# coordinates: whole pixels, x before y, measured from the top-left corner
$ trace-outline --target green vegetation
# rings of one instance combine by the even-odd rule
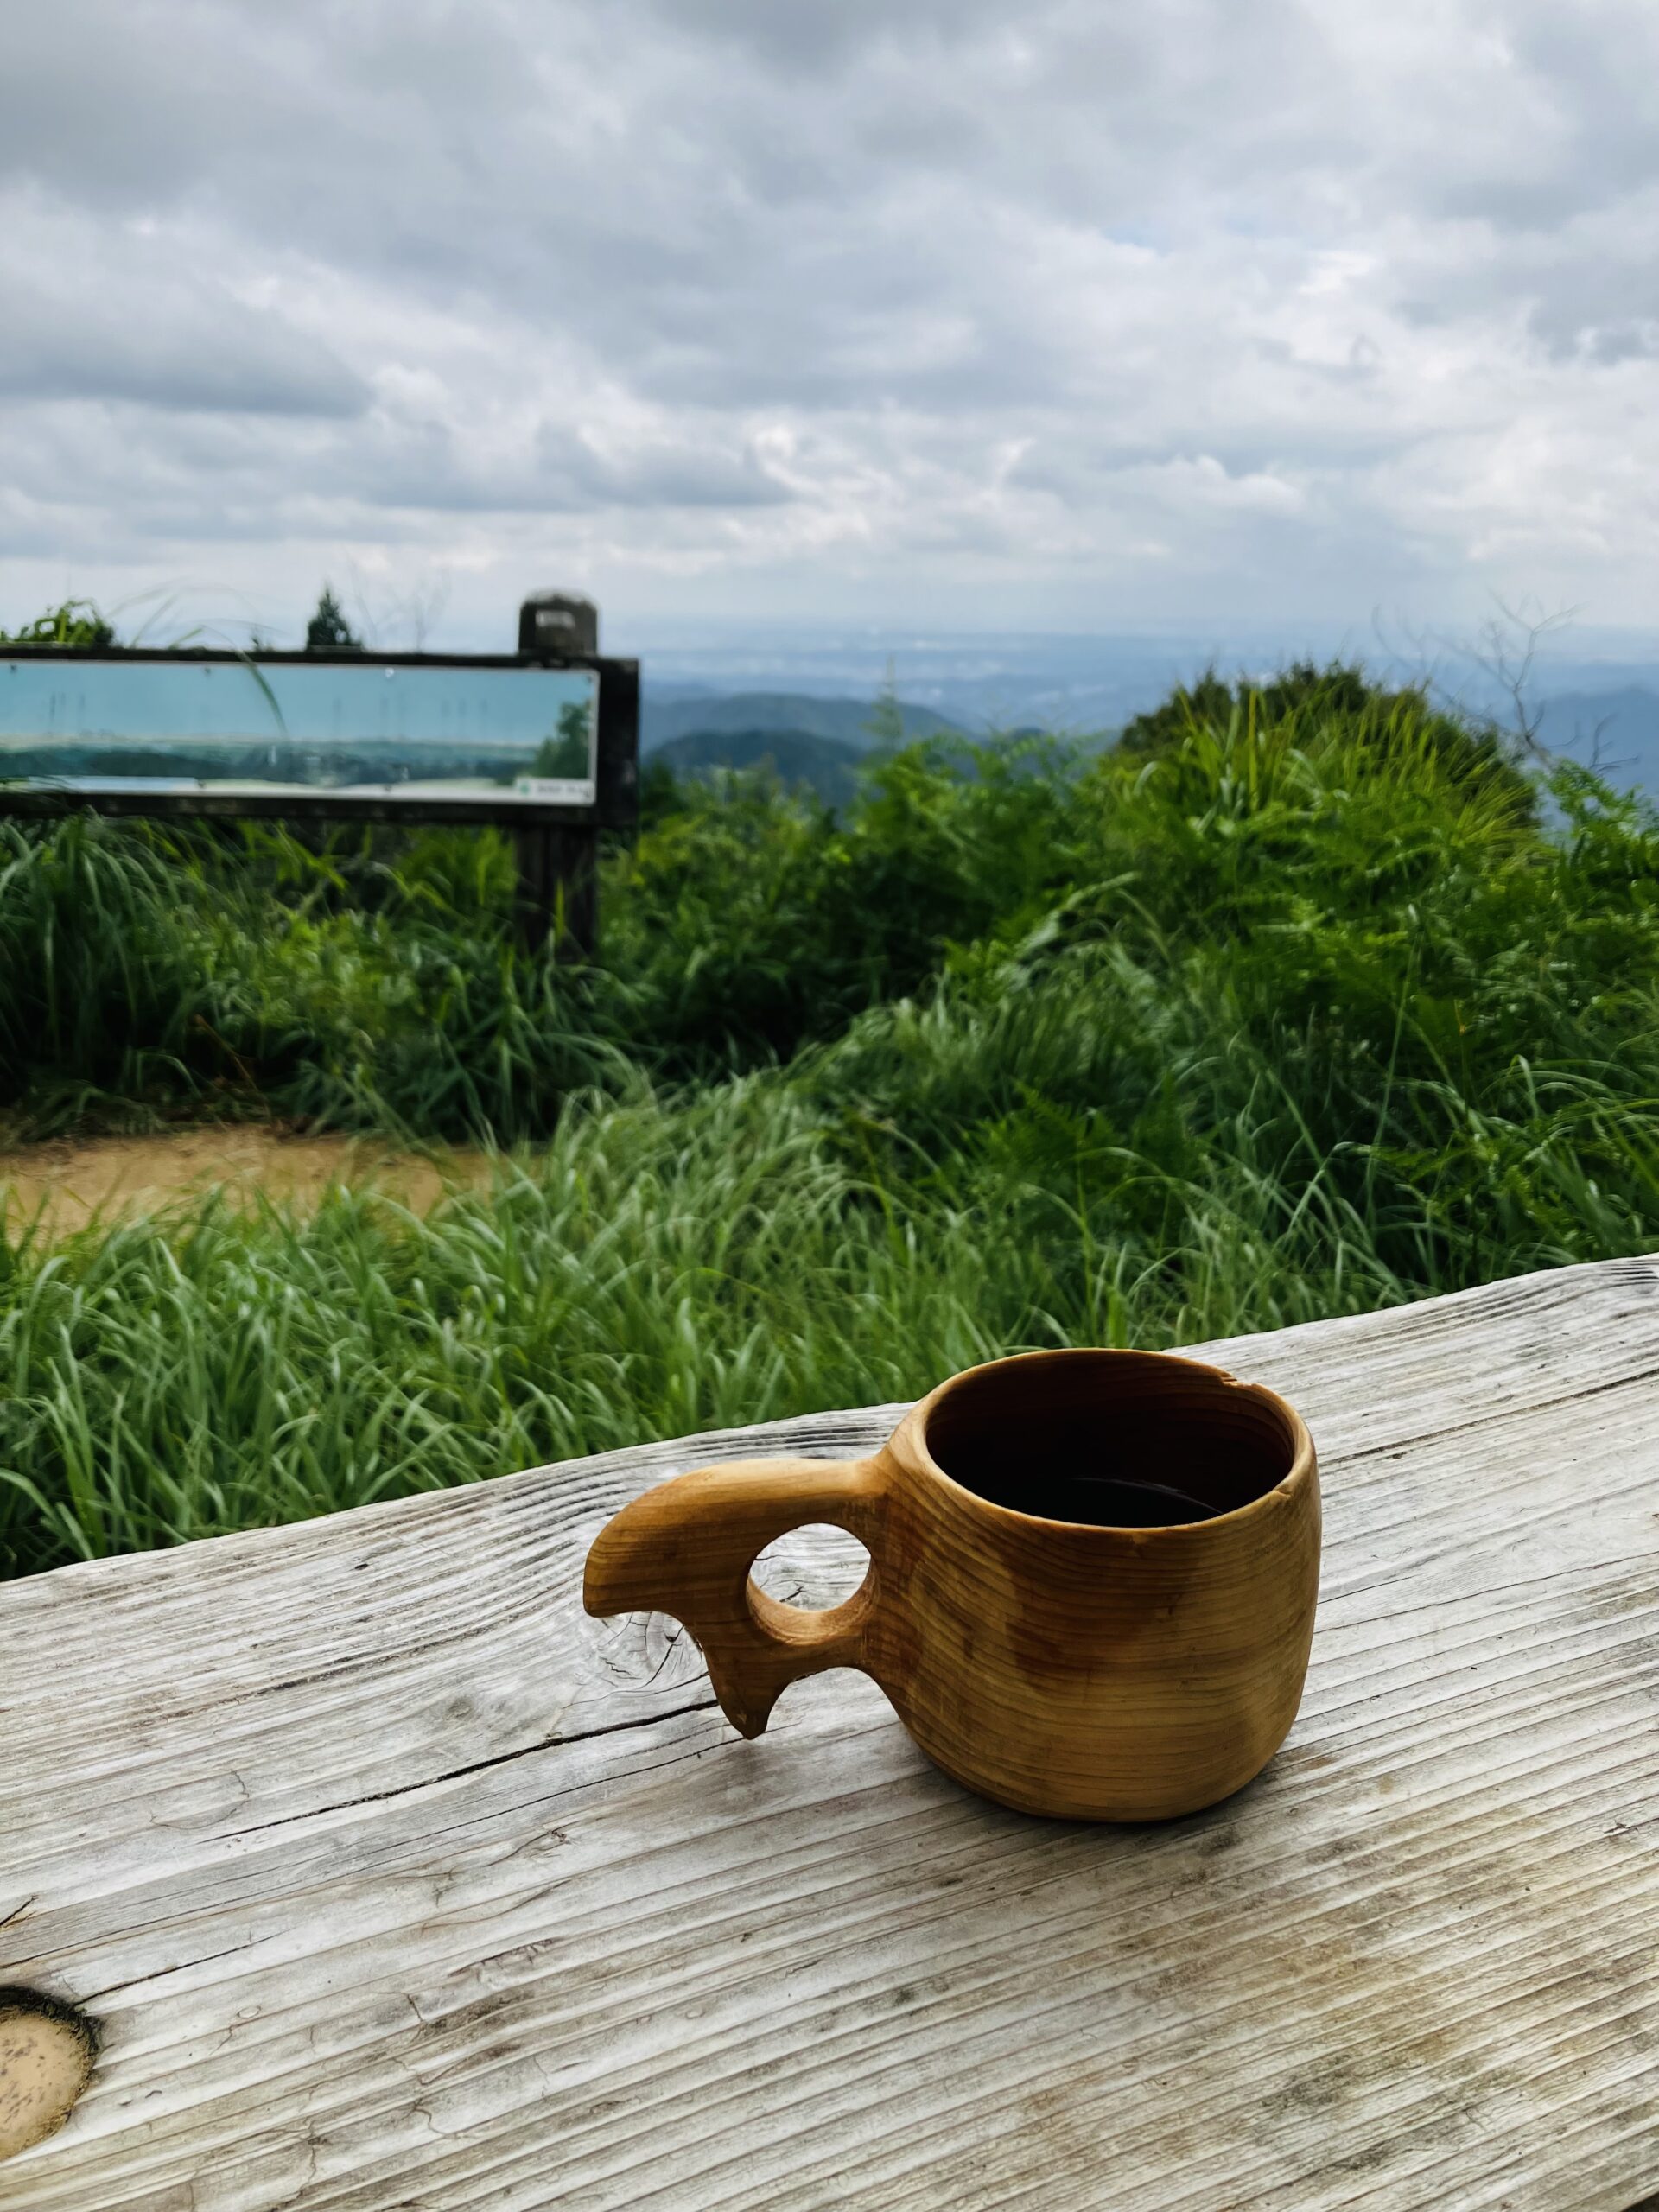
[[[529,773],[538,778],[585,779],[593,772],[593,719],[591,708],[585,702],[569,702],[558,709],[556,736],[544,741],[533,760]]]
[[[696,779],[716,781],[734,770],[761,773],[791,788],[814,794],[839,812],[849,810],[857,798],[860,773],[869,749],[797,731],[757,728],[694,732],[670,741],[650,755],[650,766],[667,769],[681,782]]]
[[[260,828],[186,835],[89,820],[0,829],[0,1108],[30,1133],[232,1114],[500,1145],[496,1184],[419,1219],[375,1197],[340,1193],[308,1221],[201,1204],[51,1248],[16,1219],[0,1262],[0,1572],[272,1521],[652,1436],[913,1393],[956,1366],[1012,1348],[1077,1341],[1166,1344],[1316,1318],[1659,1242],[1659,820],[1568,768],[1538,791],[1496,742],[1345,672],[1294,672],[1276,688],[1195,691],[1132,745],[1090,758],[1040,740],[976,748],[945,738],[879,755],[846,817],[754,779],[714,790],[653,777],[641,836],[605,862],[603,962],[587,970],[515,949],[505,846],[463,832],[334,838],[315,849]]]
[[[351,629],[331,585],[324,585],[316,608],[308,621],[305,647],[306,652],[362,652],[364,643]]]
[[[115,631],[90,601],[68,600],[12,633],[0,631],[0,645],[32,645],[67,646],[82,650],[97,650],[115,643]]]

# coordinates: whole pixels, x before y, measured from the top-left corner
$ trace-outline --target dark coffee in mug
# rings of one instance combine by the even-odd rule
[[[1013,1360],[975,1371],[961,1378],[927,1422],[927,1446],[933,1462],[955,1482],[995,1505],[1027,1516],[1083,1526],[1144,1529],[1205,1522],[1231,1511],[1272,1490],[1289,1471],[1292,1453],[1285,1440],[1261,1425],[1237,1421],[1226,1400],[1185,1405],[1175,1421],[1163,1409],[1126,1403],[1104,1383],[1101,1370],[1070,1363]]]

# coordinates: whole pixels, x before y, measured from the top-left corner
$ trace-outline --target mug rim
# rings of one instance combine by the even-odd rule
[[[1011,1354],[963,1370],[944,1380],[910,1408],[888,1442],[887,1451],[904,1445],[913,1450],[921,1470],[982,1512],[1038,1529],[1073,1535],[1141,1539],[1158,1537],[1199,1538],[1224,1526],[1235,1524],[1305,1485],[1316,1464],[1315,1447],[1304,1419],[1289,1402],[1265,1383],[1244,1382],[1223,1367],[1178,1353],[1126,1347],[1066,1346]],[[1138,1526],[1066,1520],[1024,1512],[986,1497],[940,1467],[928,1446],[927,1428],[938,1403],[961,1383],[1004,1369],[1055,1362],[1123,1360],[1168,1363],[1262,1402],[1284,1421],[1292,1443],[1291,1465],[1275,1484],[1240,1505],[1205,1519]]]

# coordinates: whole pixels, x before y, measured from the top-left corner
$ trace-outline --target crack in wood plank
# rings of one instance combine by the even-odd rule
[[[593,1741],[620,1732],[652,1726],[664,1719],[717,1708],[717,1700],[711,1694],[680,1705],[641,1715],[614,1719],[588,1730],[554,1733],[531,1743],[395,1788],[318,1806],[304,1813],[291,1815],[272,1821],[257,1823],[226,1832],[229,1840],[257,1834],[368,1805],[385,1802],[511,1764],[547,1751]]]

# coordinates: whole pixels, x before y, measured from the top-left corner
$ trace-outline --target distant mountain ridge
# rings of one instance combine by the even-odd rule
[[[877,742],[869,726],[877,705],[873,699],[781,691],[679,692],[653,701],[648,687],[642,705],[642,753],[652,758],[684,745],[672,763],[683,773],[718,766],[754,766],[768,756],[785,781],[809,784],[832,804],[843,807],[850,795],[851,766]],[[1588,684],[1546,694],[1536,706],[1535,734],[1550,752],[1596,767],[1617,789],[1637,789],[1659,799],[1659,690],[1637,681],[1595,690]],[[976,727],[972,715],[953,721],[932,709],[903,699],[899,703],[907,739],[963,733]],[[1049,720],[1028,711],[1017,718],[1023,728],[1065,726],[1063,715]],[[1493,702],[1500,725],[1509,719]]]
[[[641,750],[649,755],[684,737],[704,734],[747,734],[765,731],[831,741],[866,752],[876,741],[869,726],[877,705],[872,699],[761,691],[653,699],[647,683],[641,702]],[[899,701],[899,705],[906,737],[916,739],[957,731],[961,727],[930,709]]]
[[[1659,797],[1659,693],[1637,684],[1605,692],[1567,692],[1549,698],[1538,711],[1536,734],[1551,751],[1594,768],[1620,789],[1636,788]]]
[[[799,730],[755,729],[737,731],[697,730],[655,747],[649,757],[683,778],[704,777],[715,770],[768,770],[786,785],[808,787],[838,811],[844,811],[855,797],[859,767],[868,749]]]

